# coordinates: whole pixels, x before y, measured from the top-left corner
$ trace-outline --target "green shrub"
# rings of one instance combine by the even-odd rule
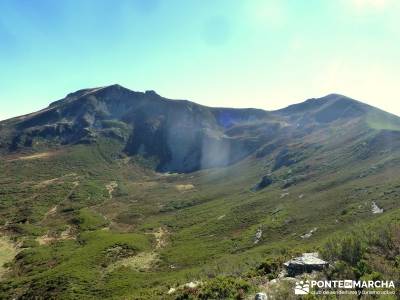
[[[117,120],[103,120],[101,123],[104,128],[118,128],[122,130],[129,130],[129,126],[125,123]]]
[[[282,257],[278,257],[273,259],[271,258],[268,259],[262,263],[257,267],[257,273],[260,275],[267,276],[270,280],[278,277],[280,271],[281,271],[283,263],[286,260]]]
[[[19,224],[13,224],[8,227],[11,230],[18,234],[28,236],[39,236],[45,234],[46,230],[46,229],[37,225],[32,224],[28,223],[21,223]]]
[[[194,288],[185,287],[181,288],[177,293],[175,297],[176,300],[205,299],[244,299],[247,292],[250,291],[251,286],[248,282],[242,279],[229,276],[218,276],[218,277],[211,279],[204,282],[198,286]]]
[[[244,299],[244,294],[250,290],[250,284],[244,280],[239,278],[229,277],[224,277],[220,276],[206,282],[202,288],[198,298],[203,299]]]
[[[355,265],[359,262],[362,257],[364,251],[363,250],[361,245],[361,241],[356,237],[352,236],[347,236],[342,240],[341,247],[341,253],[340,257],[343,261],[347,262],[351,265]]]
[[[22,242],[21,248],[28,248],[37,247],[39,244],[36,240],[32,239],[27,239]]]
[[[73,224],[78,225],[80,229],[85,231],[88,230],[95,230],[103,227],[107,225],[108,221],[101,215],[97,213],[86,208],[80,210],[77,217],[73,218],[71,221]]]
[[[340,238],[335,237],[327,241],[321,250],[322,257],[323,257],[329,261],[333,262],[336,260],[341,260],[348,263],[352,266],[356,266],[363,256],[365,249],[362,245],[361,239],[357,234],[352,233]]]

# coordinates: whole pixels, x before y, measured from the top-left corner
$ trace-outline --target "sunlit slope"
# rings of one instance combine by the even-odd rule
[[[8,256],[0,285],[1,297],[28,299],[40,296],[45,298],[166,299],[170,287],[196,280],[206,280],[216,275],[246,276],[268,257],[286,257],[305,251],[316,251],[326,239],[337,233],[349,232],[361,224],[389,223],[398,220],[400,188],[399,172],[400,154],[400,133],[394,129],[399,119],[339,95],[331,95],[326,98],[313,100],[256,118],[250,114],[238,120],[228,108],[221,124],[211,118],[203,134],[214,137],[218,133],[233,144],[216,144],[211,148],[199,150],[198,155],[213,148],[221,158],[231,151],[230,145],[251,145],[251,151],[235,160],[225,160],[223,165],[198,165],[196,170],[176,173],[160,171],[160,153],[145,149],[164,141],[153,129],[156,123],[145,120],[146,139],[140,152],[131,152],[127,147],[135,138],[133,125],[124,119],[106,119],[108,127],[96,126],[102,122],[82,127],[89,135],[70,140],[57,140],[74,136],[58,134],[41,135],[47,122],[22,129],[18,119],[1,122],[3,153],[0,158],[0,215],[2,235],[12,241],[18,254],[14,259]],[[187,143],[174,155],[185,161],[187,150],[204,143]],[[30,137],[32,144],[18,143],[15,150],[11,141],[19,136],[21,141]],[[392,125],[380,127],[371,125],[371,113],[382,123]],[[77,123],[73,114],[62,117]],[[375,214],[374,204],[383,212]],[[344,114],[333,114],[342,110],[349,111]],[[166,153],[175,149],[167,145]],[[208,156],[199,156],[197,162]],[[69,108],[69,101],[62,104]],[[37,115],[25,119],[33,120]],[[172,162],[166,159],[166,166]]]
[[[398,198],[400,191],[398,176],[398,151],[381,154],[379,150],[370,157],[364,158],[364,147],[372,136],[368,134],[338,150],[341,140],[336,137],[322,147],[310,146],[304,141],[290,145],[290,153],[294,152],[300,157],[298,161],[276,169],[278,150],[264,157],[252,156],[230,167],[206,170],[188,174],[162,174],[149,170],[145,160],[139,158],[119,157],[114,152],[118,145],[106,143],[73,146],[28,159],[24,156],[7,156],[2,159],[2,216],[4,233],[22,242],[22,251],[13,263],[2,286],[4,295],[62,295],[66,297],[143,295],[165,293],[169,284],[188,281],[211,274],[244,272],[268,256],[305,249],[312,249],[327,237],[337,231],[352,229],[355,224],[383,218],[371,212],[372,200],[384,209],[384,216],[398,213]],[[267,173],[274,183],[256,193],[251,189]],[[255,234],[259,228],[263,229],[261,238],[255,245]],[[309,141],[319,140],[324,133],[320,132]],[[315,228],[312,236],[306,239],[301,237]]]

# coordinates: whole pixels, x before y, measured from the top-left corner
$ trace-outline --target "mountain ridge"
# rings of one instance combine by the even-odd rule
[[[385,127],[400,128],[400,120],[375,108],[342,95],[334,94],[292,105],[280,110],[272,111],[250,108],[243,109],[205,106],[186,100],[171,100],[158,95],[155,91],[136,92],[115,84],[109,86],[83,89],[70,93],[64,98],[51,103],[47,108],[34,113],[0,122],[0,149],[11,151],[30,147],[60,144],[91,143],[100,137],[113,138],[119,140],[124,146],[124,152],[130,155],[142,155],[157,161],[157,169],[161,171],[188,172],[206,168],[218,167],[233,164],[256,152],[268,142],[278,136],[304,136],[317,131],[333,122],[352,123],[359,123],[363,120],[368,123],[367,117],[375,113],[375,122],[379,127],[383,117],[390,124]]]
[[[383,110],[350,97],[340,94],[336,93],[332,93],[316,98],[309,98],[297,103],[291,104],[285,107],[273,110],[269,110],[260,108],[252,107],[237,108],[218,106],[209,106],[185,99],[174,99],[163,97],[153,90],[147,90],[143,92],[135,91],[118,84],[111,84],[111,85],[89,88],[80,89],[76,91],[67,94],[64,98],[51,102],[47,107],[37,111],[30,113],[25,114],[18,116],[8,118],[0,121],[0,123],[27,116],[38,113],[64,101],[68,100],[68,98],[72,98],[76,99],[87,94],[96,93],[94,92],[110,89],[122,89],[133,93],[142,94],[151,94],[156,95],[163,99],[170,101],[176,101],[189,102],[201,106],[212,109],[220,109],[243,110],[254,110],[268,112],[279,112],[287,110],[292,107],[301,106],[306,103],[314,101],[330,101],[332,97],[338,97],[347,99],[379,110],[397,117],[399,116]]]

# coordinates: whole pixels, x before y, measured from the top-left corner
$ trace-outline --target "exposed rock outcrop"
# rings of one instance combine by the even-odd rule
[[[378,214],[383,213],[384,210],[377,205],[375,201],[373,201],[371,207],[372,213],[374,214]]]
[[[314,271],[321,271],[325,268],[328,267],[329,263],[323,260],[318,257],[318,253],[303,253],[303,255],[299,257],[294,258],[284,263],[285,268],[288,276],[293,277],[305,273],[310,273]]]
[[[301,238],[306,239],[310,238],[317,230],[316,226],[315,228],[311,229],[309,232],[304,234],[300,236]]]
[[[252,191],[257,191],[261,190],[265,188],[273,183],[272,179],[267,175],[264,175],[261,180],[252,188]]]
[[[260,292],[256,294],[254,299],[257,300],[267,300],[268,298],[266,294],[261,292]]]
[[[263,232],[261,228],[258,228],[255,235],[254,240],[254,244],[260,243],[258,242],[261,240]]]

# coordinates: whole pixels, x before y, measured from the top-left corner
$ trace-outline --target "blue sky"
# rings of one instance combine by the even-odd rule
[[[275,109],[310,98],[332,93],[341,93],[400,115],[400,108],[398,87],[400,80],[400,0],[314,0],[302,1],[248,0],[62,0],[0,0],[0,120],[37,110],[75,90],[118,83],[128,88],[139,91],[151,89],[166,97],[190,100],[211,106],[252,107]]]

